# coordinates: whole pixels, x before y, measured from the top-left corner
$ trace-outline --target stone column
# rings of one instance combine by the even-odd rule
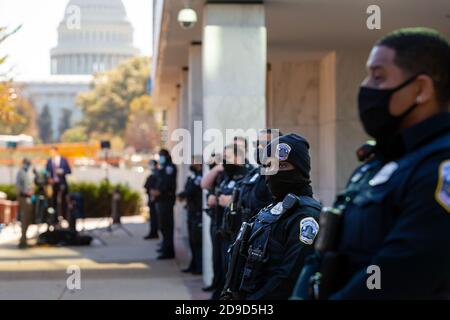
[[[188,103],[189,76],[188,67],[184,67],[181,72],[180,81],[179,95],[178,106],[178,129],[185,129],[189,130],[190,128],[189,104]],[[187,176],[188,172],[186,164],[190,162],[190,154],[189,150],[190,146],[190,141],[182,141],[186,145],[183,149],[183,164],[180,164],[179,169],[180,167],[179,174],[180,172],[179,179],[180,183],[178,185],[180,186],[184,185],[184,181]]]
[[[86,54],[86,71],[89,73],[93,72],[92,71],[91,65],[92,63],[92,59],[90,54]]]
[[[71,55],[71,68],[70,73],[73,74],[77,74],[77,56],[78,55],[75,54]]]
[[[84,56],[83,54],[79,54],[79,69],[80,73],[84,73]]]
[[[265,127],[266,86],[267,42],[264,5],[260,4],[206,4],[204,14],[203,51],[203,91],[204,101],[203,112],[205,129],[216,128],[220,130],[241,128],[245,130],[250,129],[260,129]]]
[[[192,154],[198,156],[202,156],[202,139],[201,132],[197,132],[197,136],[195,136],[194,127],[194,122],[199,121],[203,121],[203,94],[202,71],[202,50],[201,43],[197,42],[198,43],[192,43],[189,49],[189,58],[188,91],[188,115],[189,117],[188,122],[189,126],[188,128],[191,133],[192,141]]]
[[[256,130],[264,128],[266,123],[266,96],[267,34],[265,23],[265,13],[263,4],[214,4],[210,3],[204,6],[203,46],[203,64],[202,68],[203,82],[203,110],[204,130],[213,128],[220,130],[225,138],[225,129],[231,129]],[[204,283],[209,284],[212,280],[212,271],[211,244],[209,235],[205,231],[204,236],[203,256],[204,262]],[[209,229],[210,219],[204,214],[204,229]],[[227,144],[232,141],[222,141]]]
[[[180,78],[179,88],[178,92],[179,96],[177,107],[177,116],[178,120],[176,129],[189,129],[188,90],[188,67],[183,67],[181,71]],[[183,143],[184,145],[182,159],[181,163],[176,163],[178,168],[177,177],[177,192],[181,192],[184,188],[185,182],[189,173],[189,166],[190,156],[188,149],[190,146],[190,141],[177,142],[177,144]],[[187,216],[185,213],[184,205],[178,202],[175,206],[175,227],[178,232],[176,233],[176,237],[187,238],[188,234],[187,225]],[[189,247],[185,249],[189,251]]]
[[[337,170],[336,159],[336,89],[336,55],[333,51],[323,58],[320,63],[320,90],[319,95],[320,99],[319,118],[319,177],[317,195],[324,205],[329,206],[333,203],[336,193],[336,174]]]
[[[338,51],[330,53],[321,60],[320,71],[321,86],[320,95],[320,114],[319,118],[320,128],[319,149],[320,147],[319,194],[324,204],[328,206],[332,204],[337,194],[343,190],[351,173],[358,165],[356,150],[368,138],[363,131],[357,114],[357,94],[358,88],[365,75],[365,70],[364,66],[367,58],[368,50],[354,50],[352,51]]]

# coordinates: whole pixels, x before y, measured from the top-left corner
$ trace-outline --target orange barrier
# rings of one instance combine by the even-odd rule
[[[61,143],[59,144],[51,144],[31,146],[19,147],[13,151],[4,147],[0,147],[0,165],[11,165],[11,153],[13,152],[16,158],[26,156],[33,159],[40,160],[46,160],[50,155],[50,151],[53,146],[57,147],[60,154],[68,159],[85,158],[96,159],[100,149],[100,144],[76,143]],[[12,160],[13,164],[16,160]]]
[[[70,158],[79,158],[86,157],[91,158],[95,157],[100,149],[99,144],[77,143],[62,143],[58,144],[52,144],[40,145],[29,147],[18,147],[15,152],[26,153],[37,153],[49,155],[52,147],[55,146],[57,147],[60,154],[65,157]]]

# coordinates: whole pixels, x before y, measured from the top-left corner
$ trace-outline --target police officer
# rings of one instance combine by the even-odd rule
[[[148,206],[150,210],[150,225],[149,234],[143,238],[146,240],[155,239],[159,238],[158,237],[158,215],[156,211],[156,201],[155,197],[153,193],[157,185],[158,166],[158,162],[155,160],[149,160],[149,167],[150,173],[145,182],[144,187],[146,191],[148,198]]]
[[[343,195],[339,196],[333,208],[325,212],[321,219],[330,222],[322,230],[317,243],[317,255],[311,257],[311,264],[304,269],[295,293],[299,298],[332,299],[448,299],[450,295],[450,173],[450,116],[448,109],[450,98],[450,43],[435,30],[410,28],[398,30],[381,39],[372,49],[367,63],[368,75],[361,85],[358,102],[360,119],[366,132],[377,140],[375,156],[354,172]]]
[[[243,222],[248,221],[251,217],[257,213],[263,208],[269,205],[272,200],[272,195],[267,186],[265,176],[261,174],[261,166],[257,166],[251,170],[243,180],[240,186],[237,202],[238,210],[241,214],[241,220],[239,225]],[[275,136],[273,134],[272,129],[260,130],[256,144],[256,151],[257,151],[255,159],[259,164],[259,154],[264,152],[265,148]]]
[[[163,240],[162,239],[161,254],[157,259],[172,259],[175,257],[174,244],[174,212],[173,208],[176,200],[176,181],[177,171],[175,166],[172,162],[170,154],[166,149],[162,149],[159,153],[159,160],[160,168],[158,172],[158,177],[155,195],[157,198],[156,205],[158,216],[159,225]]]
[[[319,230],[319,225],[317,221],[321,208],[320,203],[313,198],[310,177],[310,168],[309,145],[305,139],[295,134],[290,134],[281,137],[270,144],[267,149],[276,151],[273,157],[269,158],[272,174],[266,176],[268,186],[273,196],[272,203],[263,209],[247,223],[243,223],[239,234],[230,250],[230,264],[227,275],[226,283],[222,297],[226,299],[286,299],[291,295],[294,284],[305,258],[313,249],[312,245]],[[273,172],[274,167],[279,170]]]
[[[186,273],[201,274],[202,272],[202,190],[200,186],[202,177],[202,164],[191,164],[190,169],[191,175],[188,177],[183,191],[178,194],[179,199],[186,202],[186,208],[188,216],[187,218],[189,242],[191,253],[191,261],[188,268],[181,270]]]
[[[227,251],[233,240],[232,235],[226,227],[224,222],[225,212],[228,208],[232,200],[232,194],[234,190],[247,173],[247,168],[244,149],[234,142],[233,144],[227,146],[224,150],[224,156],[223,171],[220,183],[217,187],[215,195],[216,200],[214,214],[216,215],[215,220],[217,224],[217,236],[215,240],[218,244],[217,248],[221,251],[217,252],[217,253],[220,258],[220,270],[218,270],[218,280],[217,287],[211,298],[214,299],[219,299],[225,283],[225,276],[228,263],[227,262]]]
[[[256,214],[263,208],[271,203],[272,199],[272,195],[266,184],[265,176],[260,174],[261,166],[249,167],[250,163],[246,163],[249,171],[245,177],[237,183],[233,190],[231,202],[224,212],[223,223],[223,227],[230,240],[235,240],[240,228],[242,222],[247,221]],[[260,131],[255,144],[255,162],[261,164],[260,157],[264,152],[264,149],[276,134],[272,135],[272,129],[265,129]],[[245,144],[241,145],[247,149]]]

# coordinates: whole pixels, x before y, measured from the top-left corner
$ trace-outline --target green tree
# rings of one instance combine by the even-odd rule
[[[17,104],[20,100],[12,85],[12,81],[2,81],[0,84],[0,123],[5,124],[12,124],[26,121],[16,111]],[[21,28],[20,26],[10,31],[5,27],[0,26],[0,45],[7,39]],[[4,65],[9,55],[0,56],[0,69]],[[8,73],[0,72],[0,78],[8,78]]]
[[[140,96],[132,101],[125,134],[125,141],[128,146],[132,146],[138,152],[148,152],[154,150],[158,145],[160,141],[160,137],[159,135],[160,131],[159,126],[154,116],[154,112],[151,103],[151,97],[147,95]]]
[[[32,104],[26,99],[17,96],[14,101],[14,111],[15,115],[14,120],[6,121],[0,121],[0,134],[14,135],[23,134],[27,134],[32,136],[36,136],[36,113],[34,108]]]
[[[71,127],[71,122],[72,112],[70,109],[66,108],[65,107],[62,111],[62,114],[60,119],[58,128],[59,138],[61,138],[61,137],[65,132],[67,130]]]
[[[52,140],[53,133],[52,126],[52,120],[50,112],[48,105],[45,105],[42,110],[42,111],[39,115],[38,120],[39,136],[43,143],[50,143]]]
[[[66,130],[61,136],[60,141],[66,143],[88,142],[88,137],[86,133],[86,129],[81,126],[77,126]]]
[[[91,136],[93,133],[102,134],[117,135],[122,136],[125,132],[130,110],[131,103],[134,99],[146,94],[147,83],[150,73],[150,60],[146,57],[135,57],[124,62],[114,69],[105,73],[100,73],[95,76],[92,90],[78,95],[77,104],[81,106],[84,116],[82,124],[86,128],[86,132]]]

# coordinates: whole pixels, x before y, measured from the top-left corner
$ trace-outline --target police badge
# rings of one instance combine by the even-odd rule
[[[306,218],[305,218],[300,221],[300,241],[308,245],[312,245],[318,233],[319,229],[319,225],[314,218],[310,217]]]
[[[270,211],[271,214],[276,215],[280,215],[283,211],[284,207],[283,209],[283,204],[284,203],[280,202],[276,204]]]
[[[165,173],[168,175],[172,175],[174,172],[174,168],[171,166],[169,165],[165,167]]]
[[[227,183],[227,188],[229,189],[233,189],[235,187],[236,183],[236,181],[234,180],[230,180],[228,184]]]
[[[450,160],[446,160],[440,165],[439,172],[439,178],[438,183],[435,194],[435,199],[444,209],[450,213]]]
[[[277,145],[275,153],[275,156],[278,160],[282,161],[286,161],[291,151],[291,147],[287,144],[285,143],[281,143]]]
[[[386,183],[391,177],[395,171],[399,168],[399,165],[395,162],[390,162],[381,168],[381,170],[369,181],[369,185],[373,187],[379,185]]]

